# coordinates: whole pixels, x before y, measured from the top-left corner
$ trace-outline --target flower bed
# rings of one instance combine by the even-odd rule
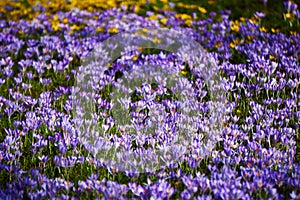
[[[77,3],[57,7],[61,2],[57,0],[56,4],[37,4],[25,13],[26,4],[6,3],[1,7],[0,34],[0,110],[0,196],[16,199],[30,198],[35,199],[48,198],[75,199],[84,198],[127,199],[125,198],[160,199],[178,198],[187,199],[238,199],[267,198],[279,199],[300,197],[299,133],[300,103],[299,82],[300,84],[299,46],[300,36],[295,27],[299,26],[299,13],[296,3],[284,2],[285,10],[282,19],[292,25],[291,31],[284,34],[278,30],[265,28],[261,23],[266,14],[257,11],[252,17],[232,20],[228,9],[209,13],[206,9],[197,5],[186,6],[182,4],[162,3],[160,8],[153,6],[150,11],[142,5],[138,6],[113,1],[102,7],[101,1],[94,7],[88,4],[80,9],[71,8]],[[137,87],[129,100],[132,118],[138,121],[140,116],[143,120],[136,124],[147,124],[147,112],[154,112],[159,106],[163,106],[167,114],[158,128],[151,137],[142,137],[134,141],[129,133],[123,132],[118,128],[111,113],[114,105],[110,102],[112,89],[117,79],[124,76],[129,69],[136,70],[146,62],[174,70],[180,78],[182,85],[190,85],[198,100],[198,104],[195,108],[202,118],[198,119],[195,132],[200,138],[194,138],[186,149],[190,149],[175,162],[170,162],[165,168],[154,171],[146,169],[141,173],[119,171],[106,161],[94,155],[82,142],[78,136],[74,118],[74,97],[72,93],[76,87],[76,81],[85,65],[84,61],[91,56],[95,46],[116,34],[149,27],[158,29],[163,27],[176,31],[197,42],[207,51],[207,55],[215,60],[223,89],[226,93],[226,110],[222,127],[211,152],[202,151],[205,138],[207,111],[213,99],[208,97],[204,81],[197,74],[197,67],[192,68],[175,53],[145,49],[130,49],[100,72],[99,78],[100,82],[94,104],[96,108],[94,115],[95,123],[104,133],[106,138],[114,145],[124,148],[129,152],[139,151],[145,152],[155,146],[161,146],[176,134],[176,127],[178,111],[173,97],[167,95],[169,89],[161,85],[145,84]],[[155,104],[150,104],[146,113],[133,110],[146,98]],[[176,13],[172,7],[189,10],[198,10],[192,13]],[[24,19],[14,19],[12,11],[17,12]]]

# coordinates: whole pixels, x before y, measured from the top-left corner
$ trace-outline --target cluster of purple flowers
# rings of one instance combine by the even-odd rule
[[[181,155],[178,163],[168,162],[168,168],[155,171],[146,170],[144,174],[137,175],[129,170],[123,173],[117,172],[115,167],[102,159],[96,158],[79,142],[78,133],[74,125],[82,123],[73,119],[74,100],[72,94],[74,90],[74,79],[83,67],[83,63],[91,54],[95,45],[110,37],[116,28],[119,32],[136,30],[140,28],[161,28],[160,23],[121,9],[114,9],[92,13],[75,9],[70,12],[60,12],[50,16],[41,14],[31,21],[21,20],[17,22],[4,20],[0,20],[0,140],[0,197],[23,198],[29,197],[33,199],[48,198],[71,199],[86,198],[125,199],[129,198],[158,199],[180,198],[185,199],[241,199],[264,198],[269,199],[300,198],[299,130],[300,122],[300,95],[299,34],[286,35],[281,33],[271,33],[263,31],[259,23],[247,19],[237,24],[229,18],[230,10],[210,14],[210,18],[192,21],[192,27],[185,27],[184,20],[177,18],[175,12],[162,12],[159,16],[167,18],[166,25],[198,42],[218,64],[224,89],[227,93],[225,123],[211,154],[204,151],[201,139],[196,137],[189,148],[189,154]],[[147,54],[140,51],[132,51],[124,54],[100,74],[99,85],[95,86],[100,93],[95,98],[96,112],[89,123],[99,125],[106,134],[106,140],[117,147],[132,151],[145,153],[155,144],[162,148],[176,133],[175,125],[180,115],[172,101],[162,98],[153,105],[154,96],[162,97],[168,89],[160,85],[155,87],[147,83],[136,89],[136,94],[142,96],[142,100],[133,102],[128,99],[119,99],[123,104],[131,108],[146,107],[153,113],[161,106],[170,114],[156,119],[161,122],[154,136],[146,135],[133,142],[130,133],[114,131],[114,120],[110,113],[113,105],[109,100],[108,85],[119,86],[115,81],[118,72],[126,73],[126,69],[133,69],[146,63],[168,67],[182,74],[181,86],[189,84],[196,90],[193,95],[202,100],[206,97],[203,80],[197,77],[197,69],[188,71],[177,55],[171,53]],[[208,125],[205,116],[209,106],[209,100],[193,105],[203,117],[196,125],[195,134],[205,132]],[[132,110],[131,115],[139,127],[147,123],[147,114]],[[60,31],[55,31],[52,22],[57,16],[60,21],[68,19],[67,23],[59,22]],[[287,4],[288,9],[299,15],[296,4]],[[157,82],[164,82],[163,77],[157,76]],[[264,16],[257,12],[256,18]]]

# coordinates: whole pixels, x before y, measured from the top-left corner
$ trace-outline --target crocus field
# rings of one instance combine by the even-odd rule
[[[300,56],[300,4],[296,1],[247,0],[243,1],[228,0],[192,1],[144,0],[140,1],[94,0],[57,0],[53,1],[39,0],[1,0],[0,5],[0,199],[300,199]],[[129,46],[125,52],[107,66],[102,66],[97,73],[99,80],[95,87],[97,93],[93,98],[95,110],[89,123],[98,128],[102,138],[116,148],[142,155],[151,154],[154,148],[163,149],[177,135],[180,128],[177,124],[181,119],[180,105],[172,93],[171,89],[162,84],[165,77],[161,74],[155,74],[156,83],[144,83],[132,91],[129,99],[117,99],[127,107],[135,127],[144,127],[150,123],[149,116],[160,108],[166,110],[166,114],[157,118],[160,125],[149,135],[133,136],[119,127],[111,113],[115,105],[111,100],[111,93],[120,86],[118,81],[131,70],[139,77],[139,66],[150,63],[176,73],[180,81],[177,89],[187,96],[196,98],[198,102],[190,106],[196,111],[197,117],[194,123],[193,140],[185,147],[189,150],[181,154],[182,149],[174,149],[180,156],[176,162],[168,161],[166,166],[153,171],[146,168],[142,173],[120,170],[122,162],[115,166],[92,153],[90,148],[82,143],[76,124],[83,123],[73,116],[76,103],[72,94],[76,89],[76,80],[85,68],[85,61],[92,53],[96,45],[118,34],[140,29],[146,32],[147,28],[163,28],[178,32],[197,42],[206,52],[208,57],[216,62],[221,87],[226,97],[222,128],[214,134],[209,134],[209,109],[213,99],[197,66],[191,66],[191,62],[182,60],[179,54],[157,49],[135,49]]]

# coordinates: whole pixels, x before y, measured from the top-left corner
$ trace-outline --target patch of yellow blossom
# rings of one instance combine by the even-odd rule
[[[295,31],[290,31],[291,36],[292,35],[296,35],[298,33]]]
[[[229,46],[230,48],[234,48],[236,46],[231,42]]]
[[[161,21],[160,22],[166,25],[166,24],[168,20],[168,18],[163,18],[159,20]]]
[[[236,40],[232,40],[234,41],[230,43],[229,47],[232,48],[233,48],[240,43],[239,39],[234,39]]]
[[[25,33],[21,30],[20,30],[17,32],[21,35],[23,35]]]
[[[176,14],[175,17],[183,20],[192,19],[192,17],[190,15],[186,14]]]
[[[116,28],[109,28],[108,31],[109,33],[113,33],[114,34],[119,32],[120,31]]]
[[[154,37],[153,42],[156,44],[158,44],[162,41],[160,40],[156,37]]]
[[[220,41],[219,41],[217,41],[215,47],[218,48],[223,45],[222,44]]]
[[[187,75],[188,72],[186,70],[182,70],[179,72],[183,75]]]
[[[192,26],[192,20],[188,19],[189,20],[185,20],[185,24],[190,27]]]
[[[75,24],[70,27],[72,31],[77,31],[82,29],[83,28]]]
[[[292,18],[292,14],[290,13],[286,13],[284,15],[286,20],[287,19],[291,19]]]
[[[206,9],[202,7],[198,7],[198,9],[202,14],[206,14],[207,13]]]
[[[258,29],[262,32],[266,32],[268,31],[264,28],[266,27],[261,27]]]
[[[65,18],[61,21],[65,24],[69,23],[68,22],[68,18]]]
[[[230,29],[235,32],[239,32],[239,21],[237,20],[235,20],[231,25]]]
[[[250,18],[249,21],[250,23],[255,24],[257,23],[257,19],[253,18]]]
[[[98,27],[97,29],[96,27],[96,32],[102,32],[106,29],[103,27]]]
[[[134,56],[132,59],[132,61],[137,61],[138,57],[139,56]]]
[[[184,22],[187,26],[191,26],[192,24],[192,17],[190,15],[186,14],[176,14],[175,17],[180,19],[184,20]]]
[[[39,4],[43,6],[46,10],[43,14],[50,15],[55,13],[58,11],[69,11],[73,8],[78,8],[82,10],[87,10],[92,12],[96,9],[108,9],[118,7],[125,5],[132,5],[136,7],[136,12],[138,12],[140,6],[149,3],[153,4],[157,3],[157,0],[142,0],[138,1],[132,0],[124,0],[126,1],[120,0],[68,0],[70,1],[62,0],[26,0],[26,3],[22,3],[19,1],[4,0],[0,0],[0,12],[4,14],[9,19],[16,21],[20,19],[27,19],[31,20],[42,12],[34,10],[35,5]],[[12,10],[8,10],[4,7],[8,6],[12,8]],[[58,25],[54,23],[54,28],[58,29]],[[167,3],[167,0],[162,1]]]
[[[198,5],[190,4],[185,4],[181,2],[180,2],[175,5],[178,7],[188,9],[197,9],[198,7]]]
[[[240,115],[242,114],[242,111],[238,109],[236,112],[239,116]]]
[[[278,33],[279,31],[279,29],[277,29],[271,28],[271,32],[274,33]]]
[[[52,27],[53,30],[56,31],[60,30],[59,24],[59,20],[58,15],[54,15],[52,20],[50,20]]]
[[[157,20],[157,15],[152,15],[146,18],[148,20]]]

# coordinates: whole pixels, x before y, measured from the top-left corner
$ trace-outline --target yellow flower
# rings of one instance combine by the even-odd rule
[[[68,22],[68,18],[65,18],[61,21],[65,24],[69,23]]]
[[[140,11],[140,8],[137,4],[134,9],[134,12],[137,13]]]
[[[231,42],[229,46],[230,48],[234,48],[235,47],[234,43]]]
[[[292,15],[290,13],[286,13],[285,16],[286,19],[288,19],[292,18]]]
[[[188,72],[184,70],[182,70],[180,71],[182,75],[187,75]]]
[[[23,12],[24,15],[26,15],[31,11],[28,9],[24,9]]]
[[[186,14],[176,14],[175,17],[178,18],[179,18],[183,20],[192,19],[192,17],[190,15]]]
[[[106,29],[103,27],[98,27],[96,30],[96,32],[102,32]]]
[[[242,114],[242,111],[238,109],[236,112],[238,115]]]
[[[146,19],[153,20],[157,20],[157,16],[155,15],[152,15]]]
[[[90,6],[86,9],[90,12],[93,12],[94,10],[95,9],[91,6]]]
[[[148,32],[148,29],[146,28],[142,28],[142,31],[146,33]]]
[[[192,9],[197,9],[198,7],[198,5],[189,5],[189,8]]]
[[[232,31],[237,32],[239,31],[239,23],[236,19],[236,21],[232,23],[230,28],[231,28]]]
[[[185,21],[185,24],[190,27],[192,24],[192,20],[189,19]]]
[[[223,44],[221,42],[217,42],[215,46],[217,48],[218,48]]]
[[[245,18],[244,17],[240,17],[240,21],[243,22],[245,22]]]
[[[252,18],[253,19],[249,19],[249,22],[255,24],[256,24],[256,19]]]
[[[201,13],[206,14],[207,13],[206,9],[202,7],[198,7],[198,9]]]
[[[54,15],[53,18],[54,21],[58,21],[59,17],[58,19],[58,15]]]
[[[262,27],[258,29],[262,32],[266,32],[268,31],[264,28],[266,27]]]
[[[75,24],[70,27],[71,29],[77,31],[75,30],[80,30],[82,28],[80,27]]]
[[[138,56],[134,56],[132,59],[132,61],[136,61],[138,58]]]
[[[292,35],[296,35],[298,33],[295,31],[290,31],[291,36]]]
[[[58,22],[54,22],[53,24],[52,22],[52,27],[54,31],[58,31],[60,28]]]
[[[274,60],[276,58],[272,55],[269,56],[270,60]]]
[[[167,4],[163,6],[162,9],[162,10],[167,11],[171,10],[170,9],[170,6]]]
[[[168,18],[163,18],[159,20],[161,21],[160,22],[164,24],[166,24],[168,20]]]
[[[159,11],[160,10],[159,7],[155,6],[153,6],[154,11]]]
[[[110,33],[118,33],[120,31],[116,28],[111,28],[107,31]]]
[[[278,33],[279,31],[279,29],[277,29],[271,28],[271,32],[274,33]]]
[[[159,40],[156,36],[153,40],[154,43],[160,43],[162,41],[160,40]]]
[[[180,3],[177,4],[178,7],[184,7],[184,4],[180,2]]]

